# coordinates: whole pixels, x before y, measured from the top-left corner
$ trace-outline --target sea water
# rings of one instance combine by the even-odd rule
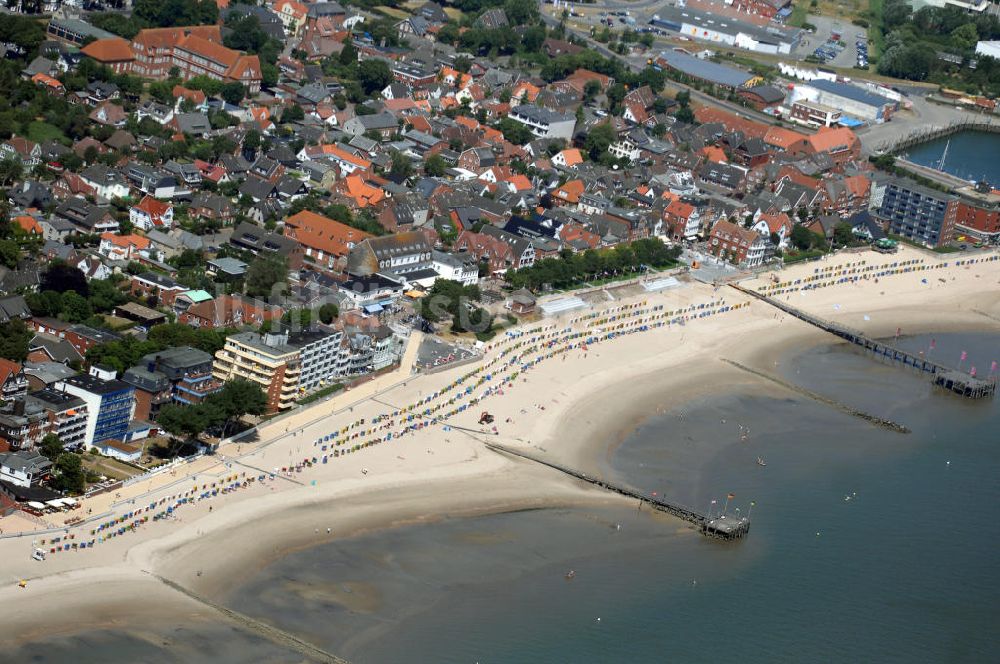
[[[873,360],[844,344],[812,350],[768,369],[792,382],[911,428],[912,434],[894,433],[793,393],[772,390],[731,393],[652,415],[596,470],[616,480],[700,510],[746,515],[754,502],[750,537],[734,543],[703,538],[679,522],[639,508],[534,510],[395,529],[331,543],[286,556],[225,599],[231,607],[290,630],[354,662],[712,662],[728,659],[750,662],[966,662],[997,661],[1000,577],[996,572],[1000,408],[996,400],[972,401],[933,388],[927,376]],[[946,364],[988,375],[991,360],[1000,358],[1000,337],[962,334],[936,337],[903,337],[898,344]],[[228,633],[233,648],[247,653],[247,636]],[[149,661],[175,661],[165,646]],[[284,661],[285,655],[261,651],[262,661]],[[94,646],[118,662],[106,641]]]

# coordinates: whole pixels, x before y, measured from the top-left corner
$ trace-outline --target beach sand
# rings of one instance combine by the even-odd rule
[[[581,503],[610,504],[621,499],[537,465],[490,452],[481,442],[488,438],[592,472],[613,446],[646,417],[707,395],[736,390],[771,393],[782,389],[723,363],[724,358],[771,371],[784,355],[834,338],[759,301],[748,307],[679,326],[668,326],[594,345],[585,354],[577,349],[540,364],[509,388],[450,420],[448,424],[476,429],[479,411],[488,410],[496,417],[497,437],[431,426],[397,442],[378,445],[295,474],[214,499],[182,508],[177,519],[147,524],[137,531],[89,550],[56,554],[41,564],[30,560],[32,534],[0,540],[0,556],[4,561],[0,601],[18,606],[17,620],[5,621],[0,634],[21,640],[37,632],[39,623],[49,632],[80,626],[80,615],[94,616],[97,625],[170,616],[174,619],[201,620],[210,609],[159,583],[148,572],[164,576],[208,598],[219,599],[263,566],[290,551],[382,527],[491,512]],[[969,267],[904,274],[787,295],[791,304],[877,336],[891,336],[899,326],[904,333],[1000,329],[1000,260]],[[428,396],[475,367],[466,366],[427,376],[390,375],[262,428],[257,442],[227,445],[217,457],[206,457],[192,465],[199,485],[241,470],[254,475],[314,454],[313,439],[361,417],[369,418]],[[721,297],[730,305],[750,299],[734,290],[692,282],[680,288],[633,297],[671,308]],[[897,255],[850,254],[780,272],[782,280],[812,275],[815,268],[860,260],[883,264],[916,258],[932,263],[956,259],[905,248]],[[136,506],[188,489],[196,482],[183,471],[129,488],[119,500],[150,491],[136,498]],[[93,508],[95,514],[111,506],[112,496]],[[27,589],[17,587],[18,579],[28,579]],[[744,286],[764,287],[765,279]],[[151,615],[136,612],[144,605]]]

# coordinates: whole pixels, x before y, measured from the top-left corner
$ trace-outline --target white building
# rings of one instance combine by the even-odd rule
[[[50,471],[53,463],[48,459],[35,451],[20,451],[18,452],[0,453],[0,479],[20,487],[28,487],[37,485]]]
[[[528,127],[533,134],[540,138],[553,138],[572,139],[576,121],[575,117],[531,104],[524,104],[513,107],[508,117]]]
[[[308,393],[322,388],[333,383],[335,378],[341,375],[339,361],[342,333],[322,325],[290,335],[286,339],[287,346],[299,349],[300,369],[298,388],[300,393]]]
[[[437,273],[437,278],[446,279],[459,282],[465,285],[472,285],[477,283],[479,278],[479,267],[477,261],[466,255],[460,256],[439,251],[432,250],[432,267]]]

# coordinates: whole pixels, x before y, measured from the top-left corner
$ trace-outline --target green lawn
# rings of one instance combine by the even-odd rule
[[[808,0],[796,0],[793,6],[793,10],[787,21],[787,25],[795,27],[800,27],[807,22],[808,8]]]
[[[870,25],[868,30],[868,34],[870,43],[869,50],[869,61],[873,66],[883,51],[884,39],[882,19],[883,5],[883,0],[869,0],[869,17]]]
[[[59,140],[65,137],[63,133],[58,127],[42,121],[32,121],[27,127],[26,134],[29,139],[37,143],[40,143],[49,140]]]

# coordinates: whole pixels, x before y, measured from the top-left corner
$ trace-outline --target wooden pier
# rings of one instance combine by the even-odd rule
[[[765,302],[784,312],[860,347],[876,356],[907,366],[932,376],[934,384],[956,394],[975,399],[995,396],[997,382],[969,375],[898,348],[889,343],[872,339],[858,331],[804,312],[792,306],[736,284],[729,285],[743,293]]]
[[[641,493],[634,489],[609,482],[547,460],[536,457],[528,453],[495,443],[485,442],[486,447],[496,452],[518,457],[552,468],[567,475],[620,495],[635,499],[650,506],[659,511],[665,512],[695,525],[701,534],[719,539],[730,540],[740,539],[748,534],[750,526],[750,518],[731,515],[720,515],[713,517],[700,513],[692,509]]]

